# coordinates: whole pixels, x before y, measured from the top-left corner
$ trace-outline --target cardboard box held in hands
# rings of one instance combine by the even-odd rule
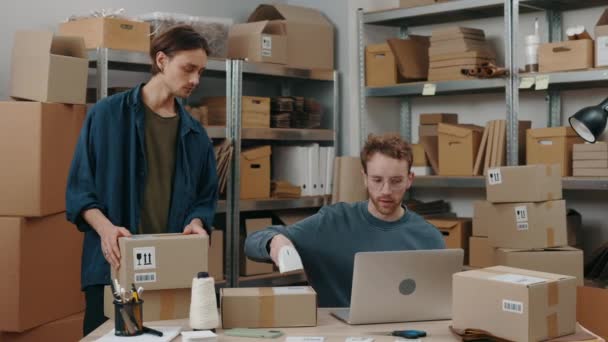
[[[193,279],[200,272],[208,272],[208,260],[209,238],[198,234],[185,235],[181,234],[144,234],[119,238],[119,247],[121,252],[120,267],[117,274],[112,269],[112,277],[117,279],[123,288],[133,283],[137,286],[142,286],[146,291],[168,289],[191,288]]]
[[[86,104],[86,96],[89,60],[85,52],[83,37],[57,36],[51,32],[41,31],[19,31],[15,34],[12,55],[10,94],[12,98],[44,102],[72,104]]]

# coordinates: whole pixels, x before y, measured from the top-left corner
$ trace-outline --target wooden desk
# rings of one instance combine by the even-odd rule
[[[389,332],[396,330],[414,329],[427,331],[428,337],[423,341],[460,341],[450,333],[448,327],[451,321],[442,321],[386,324],[360,325],[349,325],[337,319],[330,315],[330,309],[322,308],[318,310],[318,325],[315,327],[301,328],[276,328],[284,333],[282,337],[275,339],[259,339],[224,336],[221,329],[217,329],[218,341],[227,341],[250,342],[258,341],[269,342],[277,342],[284,341],[286,336],[324,336],[326,342],[332,342],[336,341],[344,342],[346,337],[353,336],[371,336],[377,341],[395,341],[396,337],[385,335]],[[109,320],[81,341],[94,341],[106,334],[113,328],[114,320]],[[183,330],[191,330],[188,320],[174,320],[172,321],[146,322],[145,325],[150,327],[157,326],[182,326]],[[181,335],[172,341],[181,341]],[[129,338],[124,338],[127,342]]]

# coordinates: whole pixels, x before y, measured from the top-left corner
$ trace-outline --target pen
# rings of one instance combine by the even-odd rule
[[[164,336],[163,335],[163,333],[157,330],[149,328],[144,326],[143,328],[143,332],[146,333],[147,333],[160,337]]]

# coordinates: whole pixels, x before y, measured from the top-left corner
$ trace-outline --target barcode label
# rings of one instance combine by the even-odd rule
[[[508,312],[523,314],[523,303],[515,301],[507,300],[503,300],[502,303],[502,307],[503,311]]]
[[[150,273],[138,273],[134,275],[135,281],[133,282],[137,283],[156,282],[156,273],[154,272]]]
[[[265,49],[263,49],[262,52],[262,56],[265,57],[272,57],[272,55],[271,50]]]
[[[524,222],[520,223],[517,223],[517,229],[518,231],[522,231],[529,230],[529,226],[528,222]]]
[[[494,169],[492,169],[488,170],[488,183],[491,185],[495,185],[500,184],[502,183],[502,179],[500,169],[496,168]]]

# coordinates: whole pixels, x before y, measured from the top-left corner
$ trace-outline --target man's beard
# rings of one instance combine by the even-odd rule
[[[388,216],[395,213],[401,207],[402,201],[396,199],[390,196],[378,197],[374,197],[368,190],[368,196],[374,207],[377,211],[383,215]],[[390,206],[381,206],[380,199],[390,200],[393,201]]]

